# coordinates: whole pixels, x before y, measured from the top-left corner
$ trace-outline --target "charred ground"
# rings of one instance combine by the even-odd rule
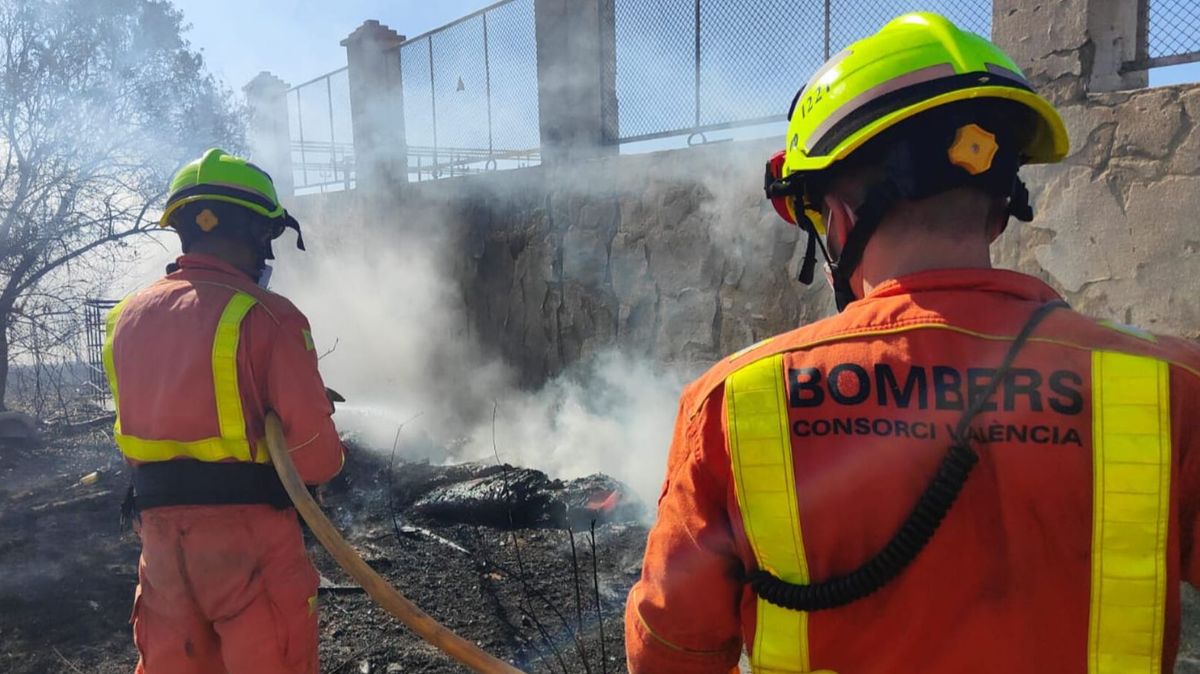
[[[388,453],[359,450],[352,451],[344,473],[322,493],[326,511],[370,565],[447,626],[530,672],[624,673],[622,613],[625,595],[638,574],[646,532],[633,501],[613,482],[601,476],[563,483],[535,471],[492,465],[435,466],[394,461]],[[128,479],[106,433],[49,438],[41,447],[0,448],[0,671],[15,674],[81,673],[112,674],[131,672],[136,658],[127,622],[136,576],[138,541],[119,521],[119,506]],[[326,674],[394,674],[398,672],[462,672],[461,668],[401,627],[352,585],[318,544],[309,547],[324,580],[321,596],[322,671]],[[1177,672],[1200,673],[1200,611],[1190,589],[1185,592],[1185,635]],[[81,477],[100,470],[95,484],[79,484]],[[594,559],[589,538],[592,519],[596,519]]]
[[[560,482],[535,471],[506,466],[470,464],[450,467],[403,463],[388,454],[352,449],[343,474],[322,492],[325,510],[372,567],[445,625],[530,672],[624,672],[623,599],[639,571],[646,530],[639,522],[639,506],[616,483],[601,476]],[[136,535],[119,523],[119,507],[129,478],[107,435],[99,433],[47,440],[42,447],[0,448],[0,673],[33,674],[80,672],[106,674],[131,673],[136,659],[128,625],[139,547]],[[465,671],[405,630],[356,589],[319,545],[310,541],[310,552],[324,579],[321,594],[321,661],[325,674]],[[100,470],[95,484],[78,484],[81,477]],[[595,574],[590,536],[595,518]]]

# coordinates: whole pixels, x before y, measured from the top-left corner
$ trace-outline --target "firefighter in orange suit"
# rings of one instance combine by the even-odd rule
[[[767,340],[721,362],[684,392],[655,524],[650,533],[641,578],[630,592],[626,612],[627,659],[632,674],[726,674],[745,650],[755,673],[961,674],[965,673],[1155,674],[1172,670],[1180,632],[1179,581],[1200,582],[1200,349],[1198,345],[1079,315],[1036,277],[991,268],[988,247],[1012,217],[1033,217],[1018,166],[1062,160],[1069,148],[1062,120],[997,47],[932,13],[904,14],[834,57],[813,76],[792,104],[786,150],[768,162],[766,190],[781,215],[811,236],[800,276],[810,280],[820,246],[841,313]]]
[[[213,148],[175,175],[161,224],[176,229],[184,251],[164,278],[123,300],[108,316],[105,364],[117,410],[115,441],[133,467],[134,483],[128,507],[139,514],[138,529],[143,545],[132,619],[141,674],[318,674],[316,598],[319,577],[307,557],[297,517],[271,465],[264,441],[264,417],[269,410],[279,414],[299,474],[310,486],[330,480],[341,469],[344,451],[333,423],[307,320],[291,302],[260,287],[273,240],[288,228],[300,228],[281,206],[269,175],[247,161]]]

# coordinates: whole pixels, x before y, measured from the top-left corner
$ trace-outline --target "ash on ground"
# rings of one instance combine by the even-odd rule
[[[645,508],[625,485],[603,475],[560,481],[533,469],[485,464],[437,465],[393,461],[389,454],[351,447],[343,473],[319,493],[325,511],[366,561],[412,600],[452,630],[527,672],[624,672],[623,607],[627,591],[638,576],[646,533]],[[137,572],[138,540],[119,520],[119,507],[130,477],[106,433],[69,438],[47,438],[44,447],[0,448],[0,671],[16,674],[75,673],[115,674],[132,672],[136,657],[128,622]],[[343,574],[329,555],[310,537],[310,554],[321,575],[321,671],[327,674],[394,674],[398,672],[459,672],[466,671],[414,635],[379,608]]]
[[[625,673],[622,615],[626,593],[639,574],[646,533],[641,508],[623,485],[602,475],[561,482],[536,471],[507,466],[472,464],[449,466],[392,462],[389,454],[351,449],[344,473],[322,491],[323,507],[367,562],[429,613],[466,638],[531,673]],[[108,435],[98,432],[67,437],[48,435],[39,446],[0,447],[0,672],[15,674],[129,674],[137,660],[128,625],[139,548],[136,536],[119,522],[119,506],[130,478]],[[319,545],[310,541],[310,551],[321,574],[321,661],[324,674],[450,673],[466,671],[404,629],[349,582]],[[1200,674],[1200,610],[1192,590],[1184,592],[1184,643],[1175,672]],[[594,553],[590,537],[596,520]]]

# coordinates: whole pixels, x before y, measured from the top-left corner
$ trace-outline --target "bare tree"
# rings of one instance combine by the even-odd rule
[[[119,271],[129,238],[151,230],[172,171],[206,147],[220,145],[237,150],[242,144],[243,115],[231,92],[207,73],[202,57],[186,42],[181,13],[162,0],[0,0],[0,356],[0,410],[14,350],[23,340],[62,341],[60,315]]]

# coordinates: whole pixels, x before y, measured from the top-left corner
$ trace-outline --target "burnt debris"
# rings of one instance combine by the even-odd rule
[[[478,465],[479,474],[459,481],[435,486],[415,501],[409,509],[410,513],[424,518],[450,523],[479,524],[503,529],[536,527],[586,529],[591,522],[636,522],[644,518],[644,507],[626,485],[608,476],[599,474],[568,481],[550,479],[545,473],[533,469],[504,466],[499,470],[494,466]]]

